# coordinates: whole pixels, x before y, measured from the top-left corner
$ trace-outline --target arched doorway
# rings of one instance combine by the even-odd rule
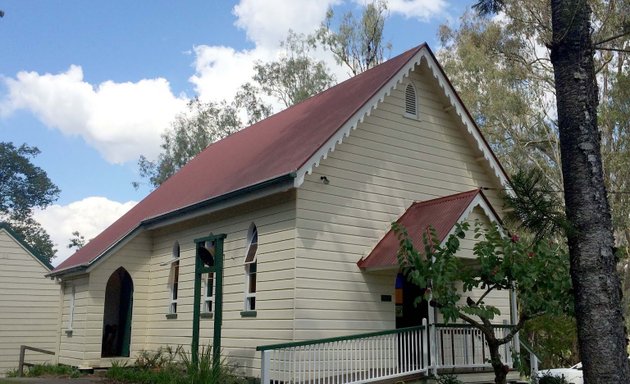
[[[102,357],[130,357],[131,324],[133,301],[133,282],[131,276],[122,266],[112,273],[106,285],[103,321]]]

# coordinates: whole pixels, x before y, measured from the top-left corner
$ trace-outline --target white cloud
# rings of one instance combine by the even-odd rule
[[[333,5],[341,2],[337,0],[304,0],[300,1],[290,0],[242,0],[234,8],[233,13],[237,18],[235,25],[246,31],[248,39],[255,43],[257,47],[277,48],[280,41],[284,40],[289,29],[299,33],[310,33],[316,29],[324,19],[328,8]]]
[[[218,101],[232,98],[241,84],[251,80],[253,73],[253,66],[256,61],[267,61],[276,59],[281,55],[280,42],[286,38],[289,29],[299,33],[308,34],[314,32],[323,20],[329,6],[340,3],[340,0],[308,0],[304,1],[286,0],[241,0],[232,10],[237,19],[234,24],[245,31],[247,36],[255,45],[253,49],[236,50],[230,47],[202,45],[195,47],[195,74],[189,79],[195,86],[195,90],[202,100]],[[341,72],[329,53],[316,52],[317,59],[324,59],[335,73]]]
[[[195,85],[195,90],[201,99],[205,101],[219,101],[232,99],[241,85],[250,80],[254,73],[253,68],[255,62],[268,60],[272,53],[261,49],[245,50],[237,51],[230,47],[201,45],[193,48],[196,56],[195,63],[196,73],[188,80]]]
[[[57,255],[53,261],[53,265],[57,265],[70,256],[76,250],[67,248],[73,231],[78,231],[88,240],[93,238],[138,203],[134,201],[122,203],[110,200],[104,197],[89,197],[66,205],[53,205],[44,210],[36,211],[34,217],[40,223],[50,236],[57,249]]]
[[[406,18],[415,18],[424,21],[426,21],[435,16],[443,14],[446,10],[447,6],[447,0],[388,0],[388,9],[391,14],[399,14]],[[362,5],[367,2],[364,0],[355,0],[355,2]]]
[[[443,13],[446,9],[447,4],[445,0],[389,0],[388,5],[388,9],[393,13],[398,13],[407,18],[416,18],[425,21],[435,16]]]
[[[97,149],[106,160],[112,163],[123,163],[130,160],[136,160],[141,153],[153,158],[159,153],[160,133],[169,126],[175,115],[185,107],[186,99],[174,96],[171,91],[168,81],[162,78],[141,80],[137,82],[116,83],[112,81],[107,81],[95,86],[83,81],[83,72],[80,66],[72,65],[66,72],[58,74],[40,74],[36,72],[19,72],[15,78],[3,78],[8,92],[0,103],[0,114],[7,115],[19,109],[29,110],[48,127],[55,128],[68,135],[79,135],[90,145]]]

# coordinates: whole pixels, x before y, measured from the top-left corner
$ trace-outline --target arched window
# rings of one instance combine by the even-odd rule
[[[405,115],[413,117],[417,117],[417,102],[416,91],[412,83],[408,83],[405,89]]]
[[[256,308],[256,284],[257,264],[257,260],[256,256],[258,247],[258,231],[256,226],[253,222],[249,228],[247,238],[245,260],[244,259],[246,280],[245,285],[245,311],[254,311]]]
[[[176,241],[173,246],[172,253],[170,275],[170,294],[169,314],[177,314],[178,285],[179,281],[179,270],[180,248],[179,242]]]

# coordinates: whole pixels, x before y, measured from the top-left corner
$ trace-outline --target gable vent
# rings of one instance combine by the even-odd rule
[[[405,91],[405,114],[416,116],[417,114],[417,107],[416,94],[415,89],[412,84],[407,84]]]

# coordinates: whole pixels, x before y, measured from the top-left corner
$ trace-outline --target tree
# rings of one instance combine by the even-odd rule
[[[258,62],[254,67],[255,73],[253,79],[258,87],[266,94],[280,100],[285,107],[289,107],[325,90],[334,84],[334,77],[328,73],[328,69],[323,61],[316,61],[308,55],[316,46],[315,38],[299,34],[289,31],[288,38],[281,44],[287,54],[279,60],[267,63]]]
[[[240,129],[242,125],[234,106],[223,103],[204,103],[197,99],[193,99],[188,103],[186,111],[179,114],[172,124],[171,129],[162,134],[162,142],[161,147],[163,151],[154,162],[141,155],[138,164],[141,177],[148,178],[150,183],[156,188],[160,185],[212,142],[219,140]],[[139,183],[133,183],[137,187]]]
[[[289,32],[289,37],[281,44],[286,50],[286,56],[276,61],[256,64],[252,81],[241,86],[233,101],[214,102],[204,103],[197,99],[190,100],[187,111],[178,115],[167,131],[162,136],[161,152],[156,160],[150,160],[142,155],[138,163],[140,176],[147,179],[154,188],[160,185],[210,144],[269,116],[272,112],[272,107],[265,101],[265,96],[274,98],[288,107],[320,92],[334,84],[334,77],[328,74],[328,69],[323,62],[312,59],[309,55],[315,45],[315,38]],[[139,183],[135,182],[131,184],[137,188]]]
[[[385,21],[387,17],[387,2],[383,0],[374,0],[365,6],[359,19],[354,16],[352,12],[345,13],[336,31],[332,26],[334,15],[331,7],[328,11],[325,22],[321,26],[317,35],[319,41],[333,53],[337,62],[342,65],[346,65],[351,71],[354,76],[383,62],[385,57],[383,51],[391,49],[391,44],[383,42],[383,33]]]
[[[39,149],[24,144],[16,148],[13,143],[0,142],[0,190],[0,220],[9,223],[15,232],[42,257],[49,261],[53,258],[56,252],[48,234],[32,217],[34,208],[44,209],[57,199],[60,191],[51,181],[44,170],[34,165],[30,160],[40,153]]]
[[[578,328],[578,337],[586,383],[626,383],[630,381],[630,369],[627,358],[626,334],[621,306],[621,288],[616,269],[612,223],[603,174],[597,116],[598,94],[593,57],[594,47],[591,37],[591,9],[587,1],[574,2],[555,0],[551,1],[553,36],[551,51],[551,59],[554,69],[564,184],[565,205],[568,219],[575,230],[568,233],[568,241],[571,258],[571,274],[575,292],[575,310]]]
[[[570,292],[569,268],[568,257],[560,243],[532,238],[526,241],[515,235],[508,236],[495,225],[486,227],[476,222],[474,231],[476,242],[473,252],[475,257],[473,267],[457,256],[461,242],[470,226],[468,222],[456,225],[456,230],[442,245],[432,228],[423,234],[424,252],[416,250],[405,229],[395,222],[392,226],[401,242],[398,257],[399,265],[409,281],[420,287],[429,287],[425,292],[425,298],[442,313],[446,321],[460,319],[480,330],[484,335],[489,348],[491,365],[494,371],[496,384],[505,384],[509,368],[501,362],[500,347],[512,341],[513,337],[531,320],[544,315],[561,315],[572,310],[572,298]],[[496,337],[492,323],[494,317],[501,314],[498,308],[485,304],[484,300],[491,291],[512,289],[516,291],[520,310],[517,324],[503,337]],[[474,289],[482,291],[476,301],[469,296],[462,300],[462,295]]]
[[[86,243],[87,242],[84,236],[79,233],[81,232],[77,231],[73,231],[72,234],[72,238],[70,238],[69,243],[67,246],[68,249],[76,248],[77,250],[82,248]]]
[[[595,73],[594,56],[596,45],[592,42],[591,9],[588,1],[551,0],[550,4],[552,33],[549,43],[554,74],[566,214],[572,229],[567,233],[571,264],[571,276],[575,293],[575,310],[577,322],[579,344],[586,383],[626,383],[630,381],[630,369],[626,355],[626,337],[621,306],[621,289],[616,269],[612,223],[604,180],[597,115],[598,91]],[[480,9],[502,10],[506,3],[502,0],[479,0]],[[617,34],[599,41],[612,41]],[[625,30],[617,36],[624,36]]]

